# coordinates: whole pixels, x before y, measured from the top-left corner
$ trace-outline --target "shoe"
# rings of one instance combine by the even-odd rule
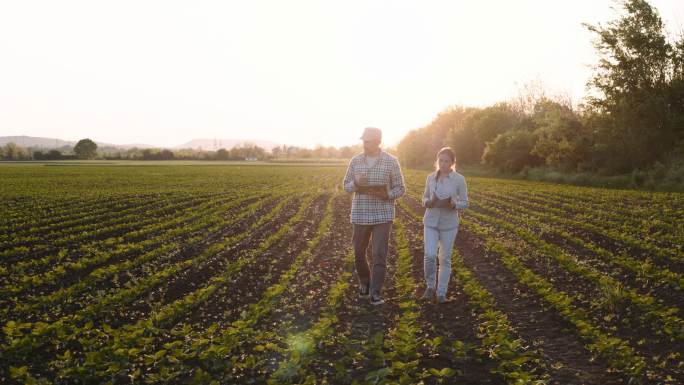
[[[445,295],[438,295],[437,298],[437,303],[438,303],[442,304],[447,302],[447,300]]]
[[[369,286],[368,284],[364,285],[362,283],[359,287],[359,298],[365,299],[369,298],[370,295]]]
[[[432,300],[435,296],[435,289],[433,288],[426,288],[423,294],[420,298],[422,300]]]
[[[378,294],[373,294],[375,295],[370,296],[370,303],[373,305],[377,305],[384,304],[385,302],[385,300],[381,298]]]

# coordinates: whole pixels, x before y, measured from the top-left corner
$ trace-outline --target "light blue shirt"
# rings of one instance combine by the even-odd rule
[[[459,223],[459,211],[468,208],[467,187],[464,176],[452,170],[447,176],[437,181],[437,172],[433,172],[427,176],[425,189],[422,200],[423,206],[435,196],[439,199],[444,199],[449,198],[453,207],[426,208],[423,220],[423,225],[443,230],[449,230],[458,227]]]

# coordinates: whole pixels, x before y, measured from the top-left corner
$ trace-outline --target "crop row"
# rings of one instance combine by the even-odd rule
[[[92,321],[95,317],[102,319],[106,313],[119,307],[124,306],[169,278],[192,266],[196,266],[203,261],[216,255],[230,245],[247,236],[248,232],[240,234],[226,234],[226,238],[207,247],[198,254],[189,259],[173,264],[151,275],[131,282],[133,284],[112,292],[80,310],[72,314],[68,314],[53,322],[49,323],[40,322],[34,323],[17,323],[12,321],[8,322],[5,328],[7,343],[3,348],[7,358],[15,362],[21,362],[29,357],[33,350],[42,350],[45,344],[52,344],[54,349],[59,350],[63,344],[58,340],[83,338],[90,335],[95,325]],[[250,207],[239,218],[231,218],[230,220],[238,221],[251,215],[256,207]],[[206,237],[198,235],[195,241],[199,242]],[[265,220],[271,218],[267,216]]]
[[[684,275],[671,271],[667,267],[655,265],[650,259],[641,259],[635,258],[624,252],[615,252],[604,248],[589,240],[573,234],[571,229],[557,225],[557,216],[540,211],[534,211],[520,207],[514,208],[487,197],[478,197],[479,205],[487,212],[511,222],[517,222],[530,229],[540,229],[543,234],[549,234],[581,249],[590,251],[601,258],[604,263],[618,266],[633,273],[636,280],[645,285],[666,285],[678,291],[684,289]],[[503,205],[502,209],[496,208]]]
[[[151,239],[157,246],[148,252],[142,253],[134,258],[126,259],[120,263],[104,266],[93,271],[75,284],[57,290],[31,300],[25,300],[16,307],[16,314],[31,314],[35,316],[36,311],[43,311],[47,314],[53,314],[62,306],[56,307],[67,301],[72,312],[75,302],[79,302],[78,297],[82,292],[89,297],[81,303],[95,302],[107,292],[92,291],[99,283],[107,283],[112,277],[121,284],[127,284],[119,276],[124,274],[128,280],[135,279],[135,269],[141,270],[139,275],[148,274],[161,268],[167,263],[184,251],[196,249],[213,237],[220,236],[225,227],[229,227],[250,216],[262,207],[269,205],[271,201],[279,198],[275,196],[267,199],[258,201],[243,207],[226,221],[223,217],[223,210],[219,210],[192,221],[188,225],[176,227],[172,230],[162,234],[158,239]],[[282,199],[280,203],[270,211],[274,212],[290,201]],[[243,200],[239,200],[230,205],[239,205]]]
[[[289,266],[280,276],[277,282],[265,289],[260,299],[248,305],[241,313],[238,319],[221,327],[216,323],[206,328],[196,329],[190,324],[179,325],[171,330],[171,338],[156,352],[160,357],[158,369],[143,373],[140,367],[121,371],[118,375],[127,376],[131,371],[145,377],[145,381],[154,382],[167,382],[173,380],[177,381],[204,373],[202,376],[211,374],[231,377],[246,365],[251,366],[254,362],[240,363],[241,355],[236,352],[245,350],[247,345],[266,338],[266,336],[257,332],[255,325],[272,311],[277,301],[285,291],[297,271],[304,267],[307,261],[312,257],[311,252],[328,230],[332,214],[331,205],[332,199],[329,199],[325,213],[318,226],[313,239],[308,241],[304,250],[300,251]],[[295,224],[303,220],[308,204],[303,204],[297,214],[256,248],[249,251],[229,268],[218,284],[222,286],[230,283],[230,278],[238,270],[248,266],[287,234],[292,232]],[[131,362],[126,357],[124,362]]]
[[[254,198],[250,196],[214,207],[219,202],[211,201],[194,208],[188,208],[175,217],[169,218],[165,217],[157,218],[158,222],[152,221],[146,226],[136,230],[132,229],[125,234],[108,240],[104,240],[91,246],[83,245],[80,249],[79,258],[71,258],[63,257],[64,262],[56,265],[46,272],[30,275],[16,270],[33,264],[20,264],[13,270],[14,274],[10,276],[15,282],[9,281],[2,289],[8,296],[25,291],[30,288],[39,287],[44,284],[63,281],[63,277],[83,271],[87,272],[111,260],[121,260],[135,254],[147,252],[183,234],[202,229],[200,221],[208,225],[222,219],[216,215],[206,215],[212,212],[221,213]],[[51,261],[53,265],[57,261]]]
[[[501,212],[495,212],[488,206],[484,206],[481,214],[478,209],[470,210],[464,215],[462,226],[482,240],[489,251],[499,256],[507,269],[570,322],[574,324],[579,335],[587,341],[586,348],[606,359],[612,368],[632,378],[667,378],[668,371],[677,370],[677,357],[676,350],[666,358],[653,363],[668,368],[664,371],[647,365],[645,359],[630,346],[629,342],[612,335],[611,330],[600,324],[595,324],[596,319],[592,317],[591,312],[583,308],[583,297],[575,297],[571,294],[556,289],[553,277],[549,280],[525,266],[526,262],[516,255],[548,258],[571,274],[576,275],[598,287],[597,292],[617,294],[639,311],[639,317],[631,317],[636,320],[643,319],[644,327],[649,327],[667,337],[676,340],[681,339],[682,321],[676,314],[677,309],[663,306],[658,299],[629,288],[605,274],[577,261],[576,257],[559,247],[541,240],[537,235],[526,229],[539,221],[520,219],[524,215],[513,216],[513,209],[504,216]],[[591,306],[611,306],[610,302],[594,301]],[[480,207],[480,201],[475,201],[474,208]],[[613,318],[608,312],[606,320]],[[418,200],[417,192],[412,196]]]

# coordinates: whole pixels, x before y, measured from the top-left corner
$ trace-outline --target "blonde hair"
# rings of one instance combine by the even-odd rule
[[[437,158],[435,162],[435,168],[437,173],[437,177],[439,177],[439,157],[443,154],[445,154],[450,157],[453,163],[452,162],[451,169],[453,170],[455,169],[456,159],[455,153],[452,148],[447,146],[448,147],[444,147],[438,151],[436,158]]]

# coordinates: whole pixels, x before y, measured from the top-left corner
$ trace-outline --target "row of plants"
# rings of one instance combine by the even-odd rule
[[[541,240],[532,232],[526,228],[512,223],[508,220],[501,219],[471,211],[467,214],[480,222],[499,229],[503,229],[508,232],[523,240],[540,255],[552,259],[568,271],[581,277],[595,286],[597,291],[614,293],[620,292],[624,300],[632,304],[642,312],[643,322],[648,322],[651,327],[657,326],[660,331],[670,337],[680,340],[684,340],[684,321],[677,316],[678,308],[665,306],[652,296],[647,294],[641,294],[636,290],[586,264],[579,261],[576,257],[557,246]],[[494,234],[490,232],[490,236]]]
[[[684,222],[684,203],[679,194],[642,192],[623,190],[612,190],[532,182],[517,183],[512,181],[504,183],[495,179],[469,178],[472,182],[471,190],[483,193],[496,193],[504,196],[515,197],[524,202],[528,200],[536,201],[544,205],[548,204],[555,208],[560,208],[564,205],[569,205],[569,212],[574,212],[573,207],[581,207],[592,213],[611,218],[628,218],[632,220],[651,219],[657,218],[670,225]],[[676,230],[677,225],[671,229]]]
[[[24,300],[18,304],[14,310],[13,315],[28,314],[34,315],[39,311],[54,314],[55,308],[68,300],[72,309],[75,302],[87,303],[99,300],[107,292],[94,290],[98,285],[115,282],[113,290],[126,283],[118,275],[125,274],[128,280],[134,280],[136,276],[143,276],[146,272],[158,270],[166,263],[185,250],[191,250],[203,243],[214,234],[221,234],[224,228],[229,227],[262,208],[281,198],[283,195],[268,197],[243,207],[227,222],[223,218],[225,207],[208,214],[198,213],[199,217],[184,226],[178,226],[163,234],[162,238],[153,240],[157,246],[149,251],[124,260],[120,263],[107,265],[94,270],[85,277],[72,285],[58,289],[47,294],[28,300]],[[279,210],[292,199],[282,199],[265,218],[271,218],[274,211]],[[245,200],[238,200],[230,203],[230,206],[238,206]],[[78,300],[80,294],[86,294],[87,300]],[[141,270],[137,275],[134,270]]]
[[[344,258],[344,271],[330,288],[326,296],[326,301],[317,320],[305,331],[295,334],[288,335],[286,339],[288,342],[282,350],[283,359],[278,363],[278,367],[269,375],[268,384],[316,383],[316,375],[310,371],[311,364],[315,360],[320,347],[336,343],[334,336],[335,331],[334,326],[339,320],[338,311],[342,305],[344,298],[351,286],[354,257],[353,251],[349,251]],[[275,349],[275,345],[262,345],[255,350]]]
[[[586,341],[585,348],[606,360],[609,366],[614,370],[622,374],[632,381],[642,381],[646,378],[658,377],[659,373],[646,370],[647,366],[645,358],[637,353],[627,342],[602,330],[600,326],[593,324],[589,316],[585,310],[574,305],[578,300],[566,293],[556,289],[551,281],[535,273],[524,265],[520,258],[508,251],[504,245],[498,241],[500,235],[491,228],[485,227],[470,219],[471,216],[483,221],[496,221],[496,225],[519,236],[515,226],[510,225],[506,222],[482,215],[470,210],[462,217],[461,226],[479,238],[487,251],[499,257],[503,265],[522,283],[531,289],[545,302],[554,309],[564,318],[573,324],[580,337]],[[410,194],[412,199],[419,201],[419,196],[415,191]]]
[[[128,324],[118,328],[113,328],[103,324],[102,328],[95,328],[93,332],[78,337],[78,344],[80,348],[67,356],[59,356],[49,365],[59,372],[60,376],[73,380],[96,380],[104,378],[135,378],[149,374],[142,371],[147,365],[150,358],[154,364],[170,353],[167,347],[172,346],[173,342],[162,342],[166,338],[176,338],[173,334],[169,336],[169,332],[180,319],[203,303],[207,301],[221,289],[230,283],[233,276],[241,269],[254,262],[256,258],[290,231],[294,225],[302,220],[306,211],[315,197],[310,195],[303,198],[297,210],[280,229],[262,241],[257,249],[247,250],[229,263],[222,272],[214,276],[199,288],[170,303],[158,307],[148,317],[133,324]],[[234,234],[211,251],[218,255],[240,241],[252,235],[254,231],[267,224],[280,214],[288,200],[286,198],[268,213],[252,224],[242,234]],[[185,323],[180,329],[189,332]],[[216,331],[217,327],[209,328]],[[147,368],[148,373],[153,369]]]
[[[30,245],[30,247],[20,246],[3,251],[0,256],[12,256],[14,260],[18,258],[25,259],[61,248],[71,248],[82,245],[83,241],[90,241],[94,244],[109,237],[115,238],[119,235],[158,222],[158,217],[173,217],[179,211],[188,211],[203,201],[199,198],[193,198],[179,205],[174,202],[163,202],[161,206],[153,209],[140,212],[129,213],[123,220],[117,219],[108,224],[104,223],[100,226],[83,225],[84,228],[74,232],[67,230],[62,234],[57,234],[55,238],[38,244]]]
[[[169,199],[159,200],[147,199],[143,200],[138,197],[118,199],[120,206],[115,209],[111,207],[101,208],[86,213],[78,218],[49,224],[34,224],[23,231],[16,229],[11,229],[12,237],[7,234],[4,239],[0,238],[0,250],[6,250],[13,247],[22,246],[27,247],[39,243],[50,243],[65,236],[90,231],[99,227],[108,227],[120,223],[124,223],[140,217],[145,211],[153,210],[163,204],[172,206],[192,202],[200,202],[206,199],[205,197],[190,197],[175,196]],[[130,204],[135,199],[137,204]]]
[[[496,301],[490,292],[481,285],[465,265],[462,258],[454,247],[452,254],[452,266],[456,285],[461,288],[467,296],[468,304],[476,314],[478,325],[475,326],[481,345],[478,351],[480,355],[496,362],[494,373],[505,379],[509,384],[545,384],[548,376],[544,362],[537,353],[529,349],[525,341],[517,336],[515,329],[505,314],[497,309]],[[404,211],[416,222],[421,223],[423,217],[410,208],[403,200],[400,204]],[[458,355],[462,349],[456,349]]]
[[[586,342],[585,347],[593,353],[605,359],[612,369],[623,374],[632,381],[642,381],[645,377],[646,359],[641,356],[625,341],[601,330],[599,326],[592,323],[586,311],[572,304],[578,300],[566,293],[556,289],[551,281],[535,273],[526,267],[522,261],[515,255],[507,251],[505,246],[494,240],[496,236],[489,230],[470,220],[464,219],[462,223],[471,232],[480,238],[488,251],[500,257],[503,264],[519,281],[527,286],[563,317],[575,326],[575,330]]]
[[[210,378],[226,383],[240,381],[234,377],[245,370],[249,370],[261,364],[256,355],[248,355],[249,347],[261,341],[274,340],[276,332],[258,328],[260,321],[274,311],[281,297],[287,290],[296,274],[307,265],[313,257],[312,252],[329,231],[333,216],[332,207],[333,198],[329,198],[323,215],[311,239],[307,241],[303,250],[299,251],[287,269],[281,273],[277,281],[264,290],[260,298],[243,309],[237,319],[225,325],[214,324],[206,328],[196,329],[190,324],[178,325],[171,330],[172,338],[163,345],[166,351],[165,356],[158,370],[147,371],[144,375],[146,381],[151,383],[166,382],[173,380],[182,382],[194,378],[208,382]],[[306,211],[299,211],[292,220],[281,227],[270,237],[261,243],[257,249],[249,250],[243,259],[240,268],[254,262],[256,258],[271,247],[286,234],[291,233],[294,229],[294,224],[304,217]],[[254,349],[263,351],[276,347],[268,343]],[[200,377],[197,373],[203,373]]]
[[[26,282],[33,280],[28,277],[41,274],[41,268],[49,267],[67,272],[68,268],[64,267],[70,263],[85,267],[84,259],[90,254],[119,247],[137,243],[135,238],[149,240],[156,233],[180,224],[189,219],[195,218],[198,212],[210,213],[213,206],[224,205],[231,200],[218,197],[206,201],[196,206],[185,207],[174,214],[143,216],[149,219],[139,227],[140,218],[135,217],[127,218],[130,228],[120,229],[121,233],[107,238],[65,245],[56,252],[42,256],[35,254],[31,257],[25,257],[17,256],[20,260],[6,267],[0,275],[0,279],[7,280],[7,275],[11,275],[12,280],[6,283]]]
[[[47,227],[54,226],[61,227],[61,223],[78,222],[81,218],[93,215],[106,215],[110,212],[116,212],[149,201],[151,197],[144,194],[123,196],[113,200],[105,201],[92,197],[76,197],[68,199],[61,199],[52,197],[41,199],[24,199],[23,204],[9,207],[6,201],[1,207],[5,215],[0,220],[0,234],[12,231],[20,234],[35,227]]]
[[[635,258],[624,252],[612,252],[601,247],[592,241],[578,237],[571,233],[571,229],[557,225],[556,220],[557,216],[540,211],[533,211],[520,206],[512,206],[484,196],[475,195],[474,199],[478,200],[480,206],[486,204],[483,209],[509,221],[521,223],[527,228],[551,234],[565,241],[582,249],[590,251],[603,260],[606,264],[618,266],[634,274],[635,280],[646,286],[660,286],[665,285],[677,291],[684,289],[684,276],[661,266],[654,265],[652,261],[648,258],[644,260]],[[499,210],[497,206],[505,207]]]
[[[679,223],[667,214],[643,210],[640,205],[629,210],[610,210],[616,206],[612,204],[600,205],[589,203],[579,196],[572,200],[562,200],[550,193],[546,194],[535,194],[535,192],[511,190],[503,192],[492,189],[482,192],[486,195],[509,201],[516,205],[524,205],[528,202],[538,204],[551,209],[554,213],[566,216],[572,216],[579,220],[585,220],[601,228],[618,230],[659,246],[671,247],[682,243],[684,239],[684,220]]]
[[[607,225],[599,218],[595,218],[590,211],[586,216],[578,216],[568,217],[568,211],[555,208],[553,203],[540,204],[529,201],[523,202],[515,202],[516,207],[529,208],[538,212],[542,212],[557,225],[560,225],[577,230],[581,230],[604,237],[620,244],[644,251],[648,255],[663,261],[673,261],[679,263],[684,262],[684,257],[680,250],[681,244],[666,246],[658,244],[657,240],[650,240],[655,236],[651,235],[646,236],[642,233],[635,232],[634,228],[629,226],[625,227],[612,225]],[[501,198],[507,200],[507,198]]]
[[[121,260],[136,254],[148,251],[183,232],[178,233],[172,229],[183,228],[216,210],[218,205],[220,210],[227,210],[255,197],[249,196],[244,198],[231,201],[213,200],[199,206],[186,208],[174,216],[150,217],[145,226],[130,229],[120,236],[82,245],[76,251],[59,253],[39,259],[42,263],[45,259],[51,266],[50,270],[34,274],[24,271],[17,271],[17,269],[31,267],[31,263],[18,264],[16,269],[8,269],[9,276],[3,277],[4,285],[0,291],[6,295],[17,295],[45,284],[53,283],[62,281],[66,276],[89,270],[102,265],[111,260]]]
[[[173,263],[149,276],[133,281],[129,284],[102,297],[76,312],[64,315],[54,322],[18,323],[10,320],[4,327],[6,342],[3,346],[3,358],[11,362],[21,362],[29,359],[32,351],[62,350],[67,340],[76,340],[84,336],[88,336],[91,330],[97,329],[94,320],[107,325],[107,315],[132,302],[137,298],[163,283],[173,276],[221,253],[227,246],[236,242],[235,236],[227,233],[225,239],[220,239],[210,245],[202,245],[202,249],[198,250],[198,254],[179,262]],[[238,218],[230,218],[225,221],[239,221],[250,217],[258,208],[254,206]],[[196,241],[204,240],[204,235],[198,235]],[[246,231],[242,237],[250,235]]]

